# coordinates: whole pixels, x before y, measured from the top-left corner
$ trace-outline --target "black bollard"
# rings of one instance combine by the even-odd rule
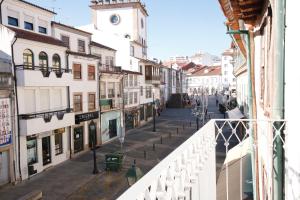
[[[190,122],[190,128],[192,126],[192,122]]]
[[[173,137],[172,136],[171,132],[169,132],[169,138]]]
[[[177,127],[177,135],[179,135],[179,129]]]
[[[153,143],[153,151],[155,151],[155,143]]]
[[[161,135],[160,141],[161,145],[163,143],[163,139]]]

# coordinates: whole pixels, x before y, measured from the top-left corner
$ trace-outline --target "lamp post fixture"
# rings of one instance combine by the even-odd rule
[[[131,186],[139,180],[143,175],[143,173],[139,167],[136,167],[136,160],[134,160],[134,162],[131,168],[127,171],[126,176],[128,185]]]
[[[152,92],[153,92],[153,132],[156,132],[156,123],[155,119],[156,115],[155,103],[154,94],[154,88]]]

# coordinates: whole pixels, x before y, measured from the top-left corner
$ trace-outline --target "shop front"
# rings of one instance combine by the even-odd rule
[[[95,147],[98,143],[100,137],[97,133],[97,123],[99,116],[99,112],[97,111],[93,112],[80,114],[75,115],[75,124],[76,124],[73,128],[73,150],[75,154],[83,151],[87,148],[92,148],[95,144]]]
[[[139,108],[135,108],[130,110],[125,111],[125,119],[126,131],[127,131],[134,128],[138,127],[139,123]]]
[[[56,130],[41,133],[28,136],[24,137],[21,137],[21,143],[25,139],[26,145],[26,149],[21,149],[21,157],[27,159],[22,161],[22,166],[27,165],[27,171],[22,173],[23,178],[29,177],[38,173],[52,166],[54,166],[68,159],[69,152],[68,149],[68,126],[63,128],[55,129]]]
[[[109,112],[106,112],[101,114],[101,134],[102,142],[105,143],[121,135],[121,111],[113,111]]]
[[[12,146],[12,132],[10,116],[11,116],[10,112],[11,108],[10,103],[10,99],[8,98],[3,98],[1,99],[0,100],[0,186],[4,184],[8,183],[13,180],[11,173],[12,171],[12,151],[13,153]]]
[[[146,103],[146,121],[150,119],[148,118],[152,118],[153,113],[152,115],[153,111],[153,104],[152,103],[148,103],[147,105]]]
[[[140,113],[140,121],[144,121],[145,119],[145,106],[143,105],[142,104],[139,111]]]

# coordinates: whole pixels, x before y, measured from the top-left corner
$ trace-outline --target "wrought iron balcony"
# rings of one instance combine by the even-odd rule
[[[104,65],[102,64],[99,68],[100,72],[105,73],[121,73],[122,71],[121,67],[119,66]]]
[[[24,135],[29,135],[47,131],[55,130],[56,129],[65,127],[70,126],[75,124],[74,117],[75,116],[72,109],[70,108],[65,108],[67,109],[54,110],[43,112],[38,112],[25,114],[21,114],[19,115],[20,123],[21,134]],[[36,125],[38,124],[39,126]]]
[[[101,99],[99,102],[100,107],[101,105],[101,112],[104,113],[102,112],[107,112],[115,110],[121,109],[122,105],[122,99],[118,98],[116,99]]]
[[[55,114],[58,120],[62,120],[64,116],[65,113],[69,113],[73,111],[72,110],[71,108],[67,108],[65,109],[52,111],[42,112],[33,113],[27,114],[23,114],[19,115],[19,116],[21,120],[25,120],[37,118],[43,118],[46,123],[51,121],[52,118]]]
[[[254,189],[252,177],[252,169],[257,169],[261,170],[260,166],[264,166],[264,172],[260,171],[261,176],[272,178],[274,174],[274,158],[279,148],[285,148],[285,133],[286,125],[285,121],[265,121],[232,119],[234,120],[211,120],[207,123],[197,132],[160,162],[137,182],[121,195],[117,200],[140,200],[144,199],[151,200],[171,199],[202,200],[212,200],[251,199]],[[261,187],[270,188],[272,187],[273,182],[260,177],[253,176],[259,181]],[[259,190],[265,192],[271,191]],[[256,139],[254,135],[258,135]],[[278,180],[283,182],[285,180]]]

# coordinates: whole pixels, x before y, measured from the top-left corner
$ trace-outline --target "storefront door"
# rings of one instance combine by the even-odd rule
[[[0,185],[1,185],[5,184],[9,182],[9,165],[8,152],[6,151],[2,152],[0,152]]]
[[[117,120],[115,119],[113,120],[109,120],[109,135],[110,139],[117,136]]]
[[[84,149],[83,138],[83,128],[82,126],[80,127],[74,128],[74,153],[77,153],[83,150]]]
[[[51,163],[51,147],[50,136],[49,136],[42,138],[42,149],[43,155],[42,153],[43,157],[43,165],[47,165],[47,164]]]
[[[89,147],[91,148],[97,144],[97,141],[96,128],[97,127],[95,123],[92,121],[89,125]]]
[[[129,130],[134,128],[134,115],[130,113],[125,113],[125,120],[126,130]]]
[[[144,106],[142,104],[142,107],[140,109],[140,121],[143,121],[145,118]]]

